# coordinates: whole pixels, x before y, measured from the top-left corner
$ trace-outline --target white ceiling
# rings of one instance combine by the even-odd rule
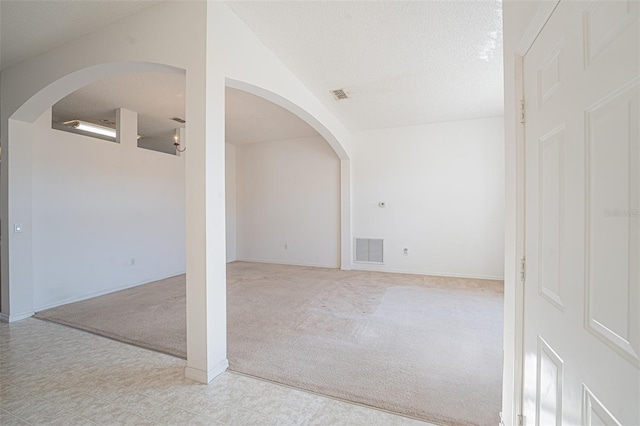
[[[66,42],[73,40],[125,17],[139,12],[159,2],[158,0],[102,0],[80,1],[58,0],[54,1],[26,0],[0,0],[0,69],[4,69],[25,59],[39,54]]]
[[[501,115],[503,111],[501,23],[501,2],[477,0],[473,1],[369,2],[286,2],[268,1],[227,3],[263,41],[350,130],[391,127]],[[151,6],[159,0],[83,1],[16,1],[0,0],[0,66],[4,68]],[[124,107],[138,112],[161,130],[178,124],[167,120],[184,110],[184,76],[158,74],[150,77],[132,75],[106,80],[84,88],[59,103],[57,111],[108,117],[116,107]],[[246,143],[309,136],[316,134],[308,125],[281,108],[262,99],[240,91],[227,89],[227,136],[230,143]],[[343,88],[352,98],[336,102],[329,90]]]
[[[432,122],[479,118],[503,114],[501,5],[499,1],[477,1],[429,1],[407,2],[385,1],[366,2],[334,1],[302,2],[260,1],[227,3],[257,35],[312,91],[350,130],[404,126]],[[329,90],[344,88],[352,99],[335,101]]]

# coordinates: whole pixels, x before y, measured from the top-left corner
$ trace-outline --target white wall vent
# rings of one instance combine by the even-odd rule
[[[383,239],[370,239],[356,238],[355,251],[355,262],[366,263],[383,263]]]

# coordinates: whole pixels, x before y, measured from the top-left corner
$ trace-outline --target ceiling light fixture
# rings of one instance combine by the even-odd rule
[[[115,139],[117,134],[116,129],[111,128],[79,120],[71,120],[63,123],[65,125],[81,131],[87,132],[104,136],[110,137]],[[137,135],[137,141],[143,137],[141,135]]]
[[[109,137],[116,138],[116,130],[111,128],[106,127],[90,123],[78,120],[72,120],[64,122],[64,124],[77,130],[83,131]]]

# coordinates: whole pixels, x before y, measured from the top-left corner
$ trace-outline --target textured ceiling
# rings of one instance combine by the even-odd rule
[[[340,2],[277,2],[268,1],[248,2],[243,1],[227,3],[256,34],[312,91],[351,130],[402,126],[433,122],[478,118],[503,115],[501,5],[500,1]],[[352,98],[336,102],[329,90],[343,88]]]
[[[54,1],[22,0],[0,0],[0,69],[8,67],[28,58],[44,52],[54,47],[79,37],[123,18],[141,11],[159,2],[156,0],[131,0],[109,1],[102,0],[80,1],[58,0]]]
[[[502,115],[502,84],[501,2],[475,1],[367,2],[271,2],[229,2],[230,6],[264,42],[348,128],[354,130],[400,126]],[[9,66],[153,5],[156,0],[88,1],[20,1],[0,0],[1,67]],[[151,133],[177,124],[166,121],[169,116],[184,115],[184,98],[178,99],[185,82],[172,80],[185,77],[164,75],[147,78],[133,75],[104,81],[80,90],[58,104],[55,112],[102,116],[113,115],[113,109],[120,106],[137,111],[153,125],[146,132]],[[227,90],[227,125],[229,142],[240,143],[308,136],[316,133],[309,126],[279,107],[243,92]],[[329,90],[343,88],[352,98],[336,102]]]

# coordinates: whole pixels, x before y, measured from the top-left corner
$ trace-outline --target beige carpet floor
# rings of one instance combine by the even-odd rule
[[[228,265],[228,358],[232,370],[343,399],[381,408],[443,425],[497,425],[501,402],[503,287],[502,281],[463,279],[235,262]],[[37,317],[73,326],[137,345],[185,357],[185,300],[184,275],[168,279],[38,313]]]

